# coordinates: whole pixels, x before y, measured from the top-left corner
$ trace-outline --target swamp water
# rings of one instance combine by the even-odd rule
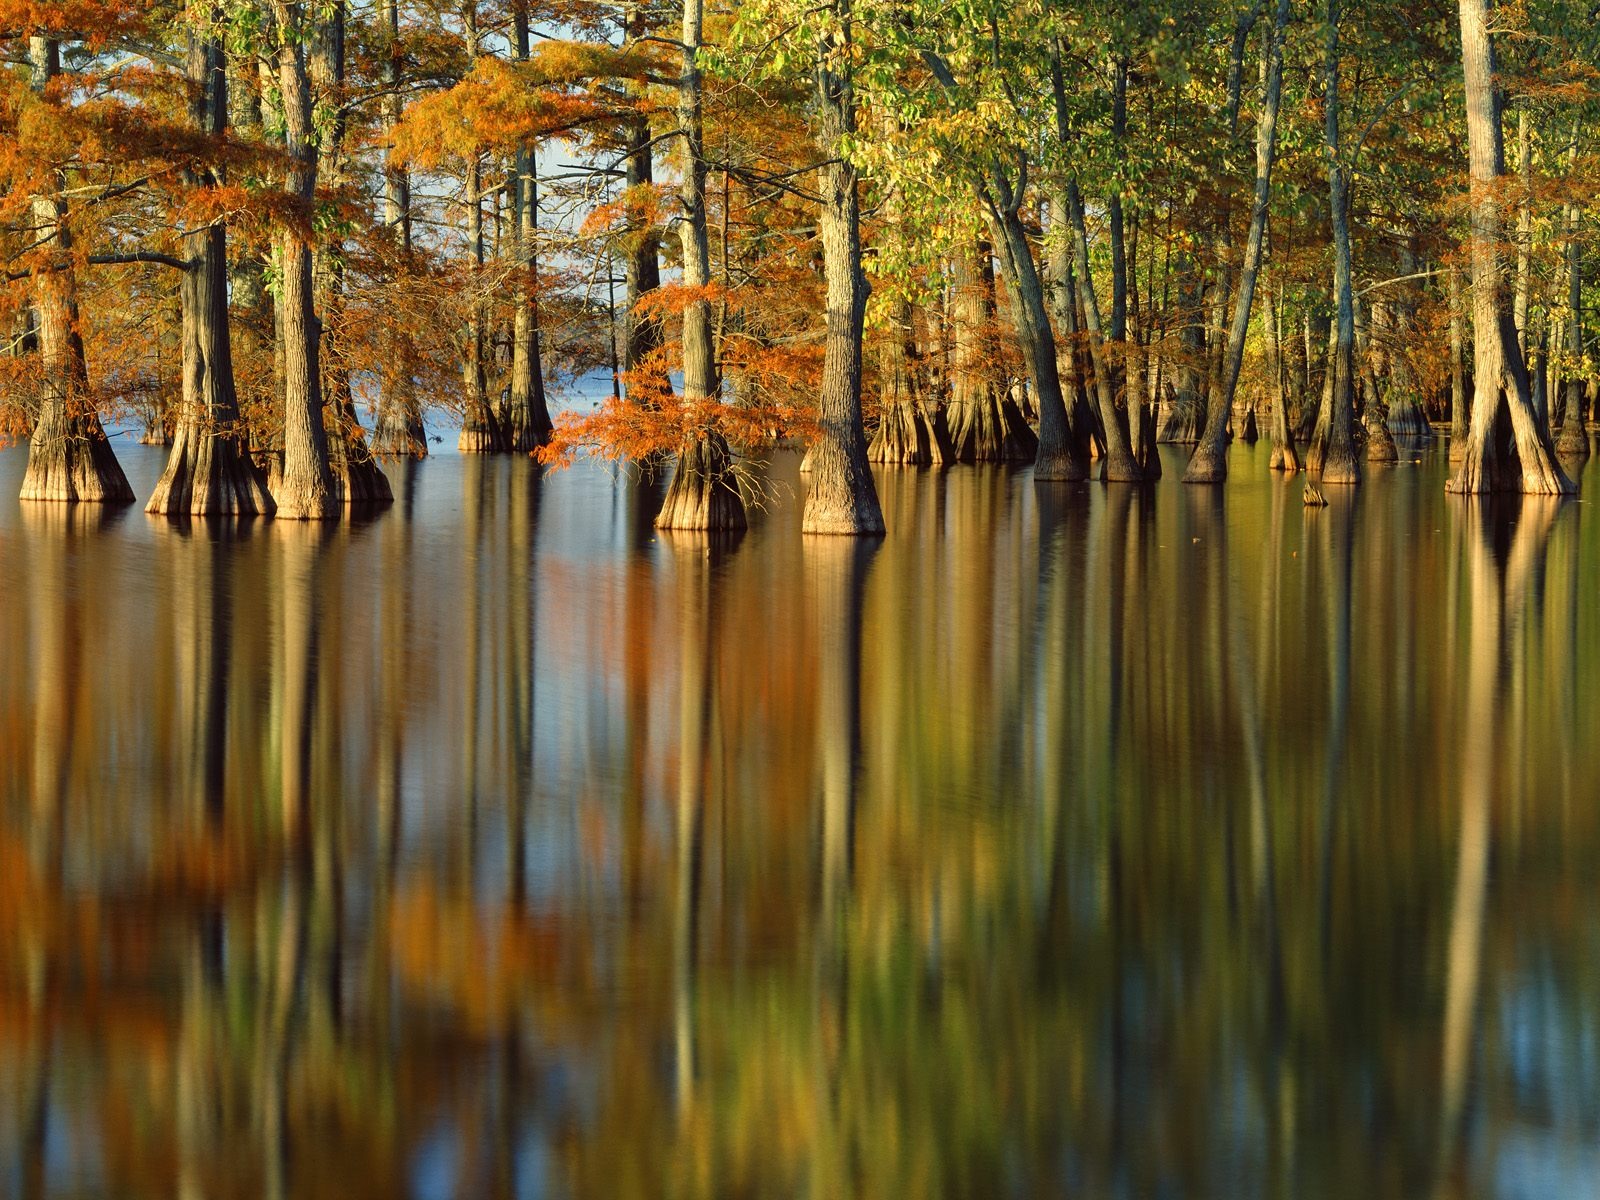
[[[733,544],[652,532],[657,492],[591,465],[544,477],[530,462],[445,456],[391,470],[397,503],[370,519],[323,529],[283,522],[182,527],[132,511],[19,505],[23,449],[0,455],[0,1195],[57,1197],[1220,1197],[1572,1196],[1600,1188],[1600,526],[1588,504],[1447,499],[1443,443],[1308,511],[1299,480],[1268,478],[1265,445],[1234,448],[1227,488],[1184,488],[1177,453],[1156,488],[1035,485],[1026,469],[879,470],[889,537],[877,544],[800,537],[797,458],[779,455],[770,509]],[[117,442],[131,481],[147,497],[165,453]]]

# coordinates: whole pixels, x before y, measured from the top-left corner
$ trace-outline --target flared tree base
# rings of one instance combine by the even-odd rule
[[[549,442],[553,434],[553,424],[547,411],[531,403],[512,400],[501,406],[497,415],[503,451],[518,454],[529,454]]]
[[[404,414],[386,408],[380,410],[371,445],[372,453],[380,457],[423,459],[429,454],[427,436],[419,413]]]
[[[1575,420],[1569,417],[1563,424],[1555,446],[1557,455],[1561,460],[1574,462],[1586,460],[1590,456],[1591,450],[1588,432],[1581,420]]]
[[[825,432],[823,438],[813,445],[810,481],[802,516],[802,532],[806,534],[846,535],[882,535],[886,530],[875,483],[868,468],[864,451],[858,439],[854,452]]]
[[[916,466],[941,465],[953,461],[955,453],[942,412],[916,401],[907,401],[893,404],[883,410],[883,414],[868,450],[868,461],[879,463]]]
[[[1227,477],[1226,442],[1219,447],[1208,441],[1201,441],[1189,460],[1182,478],[1185,484],[1219,484],[1225,482]]]
[[[732,531],[747,528],[747,516],[734,473],[733,456],[726,440],[719,432],[703,432],[688,438],[680,448],[672,479],[655,522],[657,529],[688,531]]]
[[[91,414],[75,419],[52,420],[42,416],[30,440],[28,462],[20,494],[23,501],[124,504],[135,501],[134,493],[103,431],[97,415]]]
[[[1353,440],[1339,440],[1320,445],[1314,439],[1307,453],[1306,465],[1308,473],[1315,475],[1320,484],[1355,485],[1360,483],[1362,478],[1361,457]]]
[[[1398,447],[1385,421],[1374,421],[1367,426],[1367,442],[1366,455],[1369,462],[1385,464],[1396,463],[1399,459]]]
[[[1198,399],[1173,401],[1158,429],[1156,439],[1159,444],[1193,444],[1201,440],[1206,420],[1206,408]]]
[[[330,466],[336,495],[340,503],[349,508],[390,504],[393,499],[392,488],[384,472],[367,445],[358,427],[343,433],[330,433]]]
[[[982,397],[950,403],[946,409],[954,461],[966,463],[981,462],[1028,462],[1035,458],[1038,448],[1038,439],[1015,404],[1007,397],[999,396],[995,389],[987,389]]]
[[[1416,438],[1426,440],[1432,438],[1432,430],[1422,408],[1415,399],[1407,397],[1391,403],[1387,425],[1390,433],[1397,437]]]
[[[205,429],[197,422],[185,421],[178,426],[168,465],[144,511],[160,516],[271,515],[277,508],[267,484],[267,478],[238,437]]]
[[[333,478],[326,464],[297,464],[291,467],[280,459],[275,470],[269,470],[269,488],[275,507],[275,517],[280,520],[336,520],[342,515],[342,507]]]
[[[1254,407],[1245,409],[1243,416],[1238,422],[1238,436],[1241,441],[1247,444],[1254,444],[1259,438],[1259,431],[1257,417]]]

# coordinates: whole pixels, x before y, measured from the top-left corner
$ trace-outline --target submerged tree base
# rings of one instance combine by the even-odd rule
[[[1377,463],[1396,463],[1399,459],[1398,448],[1385,420],[1376,420],[1367,425],[1367,461]]]
[[[1395,436],[1428,439],[1432,438],[1432,429],[1420,404],[1413,398],[1408,396],[1391,403],[1387,425],[1389,432]]]
[[[854,454],[838,439],[825,433],[812,447],[810,481],[802,517],[802,532],[807,534],[880,535],[885,532],[885,525],[875,485],[858,438]]]
[[[868,450],[868,461],[880,463],[917,466],[940,465],[953,461],[955,454],[943,411],[917,401],[908,400],[886,406]]]
[[[550,442],[553,431],[553,425],[547,413],[537,412],[531,403],[507,402],[497,415],[501,448],[508,453],[528,454]]]
[[[1581,461],[1587,459],[1591,452],[1588,432],[1581,420],[1575,420],[1569,417],[1563,423],[1555,448],[1558,457],[1565,461]]]
[[[950,403],[947,408],[949,432],[954,460],[965,463],[982,462],[1025,462],[1035,459],[1039,441],[1014,402],[991,387],[983,389],[980,396]]]
[[[1193,444],[1201,440],[1206,420],[1206,410],[1204,404],[1196,397],[1174,399],[1168,408],[1157,432],[1156,441],[1161,444]]]
[[[423,459],[429,454],[427,439],[420,412],[400,412],[390,405],[380,409],[371,444],[372,453],[381,457]]]
[[[716,431],[702,431],[689,437],[680,448],[672,479],[655,522],[657,529],[692,531],[731,531],[747,528],[747,516],[734,473],[732,453],[724,436]]]
[[[178,427],[168,465],[144,511],[161,516],[272,515],[277,508],[268,487],[266,476],[238,437],[218,430],[207,430],[196,421],[184,421]]]
[[[83,417],[55,422],[42,416],[30,440],[28,462],[20,494],[21,500],[76,503],[133,503],[135,496],[96,415],[91,413]]]

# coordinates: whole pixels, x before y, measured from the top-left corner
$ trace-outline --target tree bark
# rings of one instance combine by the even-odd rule
[[[885,526],[875,485],[869,466],[861,410],[862,343],[863,321],[869,286],[862,269],[858,177],[845,145],[856,129],[851,52],[851,0],[831,0],[832,35],[819,38],[814,78],[819,124],[817,144],[826,161],[821,173],[820,227],[826,283],[827,329],[820,401],[821,435],[812,448],[809,486],[802,518],[802,532],[822,534],[883,534]]]
[[[724,434],[711,423],[709,408],[717,403],[719,390],[712,342],[710,302],[704,293],[711,279],[705,193],[707,169],[704,156],[701,76],[697,57],[702,43],[703,0],[682,0],[681,71],[677,84],[676,123],[682,166],[678,196],[682,211],[678,224],[682,261],[682,284],[689,296],[682,317],[683,403],[694,427],[685,434],[657,524],[658,528],[685,530],[734,530],[746,527],[746,514],[733,472],[732,454]]]
[[[1497,183],[1505,173],[1500,98],[1494,78],[1495,66],[1487,0],[1459,0],[1472,194],[1471,231],[1475,394],[1466,452],[1447,490],[1471,494],[1503,489],[1535,494],[1568,494],[1575,490],[1556,460],[1548,429],[1538,422],[1532,406],[1528,378],[1505,293],[1498,243],[1502,226]]]
[[[182,310],[182,407],[168,464],[145,510],[158,515],[269,514],[276,510],[262,471],[252,459],[240,416],[233,369],[228,308],[226,229],[221,221],[186,231],[183,242],[189,261],[180,286]],[[186,72],[191,87],[190,122],[197,134],[219,141],[225,137],[227,125],[226,63],[215,29],[220,14],[208,0],[189,0]],[[186,171],[190,186],[214,186],[220,181],[214,171]]]
[[[35,275],[35,307],[43,379],[37,417],[30,439],[28,461],[20,494],[22,500],[119,503],[131,503],[135,497],[105,435],[90,394],[86,359],[80,330],[76,275],[71,265],[72,242],[66,201],[58,194],[64,182],[59,173],[54,178],[57,194],[35,196],[30,204],[36,240],[41,248],[50,247],[67,260],[60,269],[41,271]],[[59,41],[36,36],[29,39],[33,89],[42,93],[61,70]]]

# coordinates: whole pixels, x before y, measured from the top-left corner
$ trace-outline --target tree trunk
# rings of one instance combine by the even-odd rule
[[[384,504],[392,501],[392,490],[368,446],[356,411],[349,369],[341,348],[346,333],[344,248],[336,230],[315,259],[314,278],[320,275],[322,320],[317,323],[321,342],[319,349],[330,469],[338,496],[345,505]],[[317,106],[331,112],[321,133],[321,158],[329,184],[337,188],[346,182],[346,163],[344,154],[346,57],[346,5],[340,0],[325,7],[326,17],[313,38],[309,74],[317,95]]]
[[[1581,209],[1574,203],[1567,207],[1567,243],[1565,248],[1568,292],[1567,332],[1568,352],[1575,362],[1581,361],[1583,349],[1581,268],[1582,250],[1579,240],[1581,229]],[[1577,462],[1590,455],[1589,439],[1584,420],[1584,403],[1583,384],[1578,370],[1575,366],[1567,371],[1564,383],[1565,404],[1561,430],[1557,450],[1561,458]],[[1574,132],[1573,155],[1575,160],[1577,136]]]
[[[1341,158],[1339,123],[1339,0],[1328,0],[1325,33],[1324,83],[1325,140],[1334,259],[1334,315],[1328,383],[1324,387],[1322,407],[1307,455],[1308,470],[1320,474],[1324,483],[1359,484],[1361,476],[1354,429],[1354,317],[1350,237],[1348,221],[1348,181]]]
[[[1302,466],[1294,439],[1288,413],[1285,367],[1281,338],[1282,322],[1278,309],[1281,304],[1281,284],[1276,304],[1269,290],[1263,310],[1267,344],[1269,384],[1271,404],[1270,425],[1271,452],[1269,462],[1269,470],[1297,473]]]
[[[312,124],[310,86],[306,60],[307,18],[302,4],[273,0],[277,29],[276,54],[288,157],[284,186],[295,210],[278,235],[282,272],[279,301],[279,337],[283,366],[284,439],[282,471],[272,492],[280,519],[327,519],[339,516],[339,505],[330,468],[321,389],[318,324],[314,309],[311,233],[311,211],[318,167],[318,149]]]
[[[396,329],[386,331],[387,348],[372,445],[375,454],[420,459],[428,455],[428,443],[411,369],[415,351],[408,334]],[[413,251],[410,176],[407,167],[394,161],[392,148],[386,148],[384,168],[384,219],[399,253],[397,271],[403,275],[411,272]],[[383,81],[390,93],[383,102],[383,122],[386,133],[392,131],[402,115],[403,101],[400,92],[402,63],[397,0],[382,0],[381,13],[384,56]]]
[[[1097,297],[1090,272],[1084,211],[1076,182],[1070,180],[1067,186],[1067,206],[1074,246],[1076,283],[1085,323],[1085,334],[1094,380],[1093,390],[1105,442],[1105,455],[1102,479],[1107,482],[1140,482],[1145,474],[1133,457],[1126,409],[1116,406],[1113,370],[1103,334]]]
[[[1498,183],[1504,172],[1500,98],[1494,77],[1494,50],[1489,28],[1488,0],[1459,0],[1472,192],[1471,230],[1475,393],[1466,452],[1447,490],[1471,495],[1503,488],[1533,494],[1565,494],[1575,490],[1556,460],[1547,428],[1540,425],[1532,408],[1527,374],[1505,297],[1498,244],[1501,228]]]
[[[820,226],[826,282],[827,330],[820,400],[821,436],[811,449],[812,468],[802,520],[804,533],[883,534],[885,527],[875,484],[869,468],[861,407],[862,345],[863,318],[869,287],[862,269],[858,177],[845,145],[856,129],[851,54],[851,0],[833,0],[830,6],[835,25],[831,39],[820,40],[815,68],[815,91],[819,122],[818,146],[827,161],[822,170]]]
[[[1226,425],[1235,400],[1256,281],[1262,258],[1276,144],[1276,125],[1282,88],[1284,32],[1289,18],[1290,0],[1279,0],[1272,28],[1267,36],[1264,93],[1257,125],[1255,183],[1250,225],[1232,322],[1225,351],[1222,386],[1209,397],[1206,425],[1201,440],[1185,471],[1184,482],[1193,483],[1223,482],[1227,477]]]
[[[1182,323],[1179,335],[1181,349],[1174,363],[1174,391],[1171,408],[1158,433],[1158,442],[1178,444],[1198,442],[1204,429],[1207,407],[1201,392],[1200,364],[1204,359],[1204,344],[1202,290],[1197,269],[1188,255],[1180,255],[1178,267],[1178,306]]]
[[[516,176],[512,194],[512,245],[517,258],[520,291],[514,317],[512,366],[509,390],[499,415],[504,448],[513,453],[527,453],[549,441],[553,430],[545,393],[540,344],[537,247],[538,215],[537,151],[535,146],[520,147],[515,159]],[[530,54],[530,24],[527,0],[517,0],[514,8],[516,47],[519,61],[528,61]]]
[[[20,495],[23,500],[79,502],[131,503],[135,497],[104,433],[89,390],[87,365],[81,336],[75,273],[70,258],[72,244],[65,201],[58,195],[36,195],[32,201],[33,240],[42,248],[53,247],[66,261],[48,264],[35,275],[35,304],[42,371],[42,385],[36,422],[30,439],[28,461]],[[60,70],[60,45],[55,39],[33,36],[29,40],[33,87],[42,93]],[[58,189],[65,183],[59,174],[53,179]]]
[[[183,241],[189,262],[181,283],[183,371],[182,407],[167,467],[145,510],[158,515],[269,514],[275,509],[264,474],[252,459],[240,419],[233,369],[227,296],[226,228],[219,222],[186,231]],[[195,132],[219,141],[227,134],[227,95],[225,62],[214,24],[216,17],[206,0],[190,0],[186,73],[191,86],[190,120]],[[212,187],[219,181],[213,172],[187,172],[189,186]]]
[[[1453,263],[1448,269],[1449,336],[1451,421],[1449,460],[1455,463],[1465,457],[1470,421],[1470,397],[1467,391],[1464,360],[1464,339],[1459,271]]]
[[[1364,317],[1359,301],[1352,306],[1356,322],[1356,344],[1365,401],[1362,407],[1362,417],[1367,440],[1367,461],[1393,464],[1398,461],[1398,449],[1389,430],[1387,400],[1379,376],[1384,357],[1377,341],[1377,330],[1382,328],[1379,305],[1372,306],[1370,320]],[[1385,371],[1385,378],[1393,378]]]
[[[682,256],[682,284],[689,296],[682,315],[683,405],[689,412],[691,428],[685,435],[657,523],[658,528],[686,530],[732,530],[746,528],[746,514],[733,472],[732,454],[725,437],[710,421],[720,388],[716,377],[709,302],[704,293],[710,281],[709,246],[705,197],[706,167],[703,142],[702,89],[698,55],[702,40],[703,0],[682,0],[681,72],[677,84],[676,121],[682,161],[679,200],[683,210],[678,226]]]

